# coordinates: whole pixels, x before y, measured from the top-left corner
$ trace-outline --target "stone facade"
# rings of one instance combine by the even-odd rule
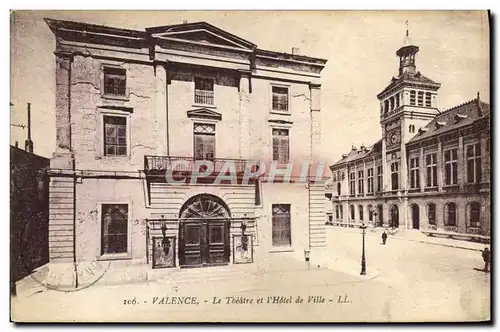
[[[321,90],[320,73],[327,60],[261,50],[255,45],[204,22],[149,28],[145,32],[46,19],[56,38],[56,99],[57,149],[51,161],[51,181],[50,232],[61,236],[50,242],[50,262],[106,260],[152,265],[153,237],[163,237],[159,224],[165,227],[165,235],[179,242],[181,234],[180,215],[187,201],[197,196],[215,197],[229,212],[230,257],[226,257],[224,263],[233,263],[232,237],[242,233],[241,226],[246,224],[246,233],[253,236],[254,260],[275,251],[294,251],[301,254],[304,249],[324,245],[324,186],[321,181],[303,184],[267,183],[258,180],[247,184],[218,184],[214,183],[173,185],[162,180],[155,171],[165,172],[171,160],[193,161],[196,148],[194,129],[197,125],[209,125],[214,131],[212,157],[217,161],[233,160],[238,163],[254,159],[267,163],[273,159],[273,129],[288,130],[289,161],[320,160],[321,127],[319,122]],[[119,254],[104,253],[103,209],[112,205],[121,206],[126,212],[126,231],[120,241],[127,244]],[[272,241],[273,228],[272,215],[273,204],[289,204],[290,245],[276,247]],[[110,156],[107,143],[110,117],[123,134]],[[273,106],[273,89],[276,85],[286,91],[287,110],[275,110]],[[107,93],[106,79],[122,73],[125,86],[119,94]],[[211,87],[197,96],[197,79]],[[175,266],[181,265],[178,247]]]
[[[480,100],[479,92],[477,98],[447,110],[439,111],[437,107],[437,92],[440,85],[416,71],[415,58],[418,49],[407,37],[406,44],[397,53],[400,59],[400,75],[394,78],[388,87],[377,96],[380,101],[380,121],[383,138],[371,146],[355,148],[330,167],[333,176],[329,190],[331,194],[330,221],[340,223],[368,223],[379,226],[451,233],[463,233],[489,236],[491,227],[490,200],[490,106]]]

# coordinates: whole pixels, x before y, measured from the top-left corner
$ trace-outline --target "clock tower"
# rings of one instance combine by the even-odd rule
[[[416,56],[420,48],[414,44],[410,38],[407,20],[406,25],[406,32],[403,46],[395,52],[399,60],[398,76],[392,78],[388,86],[376,96],[380,102],[380,121],[382,132],[382,157],[384,190],[387,196],[397,195],[400,201],[404,201],[407,193],[407,166],[406,143],[417,134],[420,128],[425,126],[429,122],[439,113],[437,102],[437,93],[441,85],[425,76],[416,68]],[[406,221],[406,209],[402,208],[400,212],[402,221]],[[423,163],[423,159],[418,162]]]

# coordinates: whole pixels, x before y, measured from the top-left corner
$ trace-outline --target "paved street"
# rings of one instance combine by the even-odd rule
[[[449,321],[480,320],[488,318],[490,275],[473,269],[482,269],[480,252],[400,240],[389,237],[387,245],[381,245],[379,235],[366,235],[366,249],[368,276],[364,277],[359,276],[359,265],[361,242],[360,230],[328,228],[329,247],[323,253],[332,263],[318,267],[313,263],[309,271],[302,260],[296,260],[287,256],[279,256],[262,265],[268,271],[271,264],[271,272],[253,269],[243,272],[245,276],[215,283],[203,281],[174,285],[166,281],[118,286],[97,286],[71,293],[48,291],[36,294],[26,299],[14,299],[12,309],[15,314],[21,306],[23,315],[17,318],[25,320],[58,320],[67,321],[73,319],[86,321],[127,319],[131,321],[413,321]],[[183,300],[186,304],[172,303],[174,296],[196,296],[196,299]],[[305,303],[296,303],[299,297],[303,299]],[[275,301],[283,303],[267,303]]]

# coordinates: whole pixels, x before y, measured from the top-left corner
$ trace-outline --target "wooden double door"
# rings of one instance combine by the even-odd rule
[[[181,267],[198,267],[218,265],[223,265],[229,263],[230,257],[230,247],[229,220],[205,219],[187,220],[181,221],[179,231],[179,263]]]

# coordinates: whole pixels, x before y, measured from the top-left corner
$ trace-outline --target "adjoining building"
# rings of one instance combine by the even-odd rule
[[[460,233],[490,235],[490,105],[480,100],[479,92],[477,98],[446,110],[438,110],[437,100],[440,83],[435,82],[416,70],[416,55],[420,48],[412,44],[407,32],[404,45],[395,53],[399,58],[399,74],[377,97],[380,102],[380,123],[383,137],[371,146],[352,147],[349,153],[342,155],[342,159],[331,165],[332,183],[330,189],[332,196],[332,222],[343,223],[370,223],[377,226],[444,232],[449,234]]]
[[[299,254],[325,244],[324,213],[324,180],[309,180],[305,183],[287,183],[283,181],[266,181],[267,173],[242,182],[249,161],[275,162],[283,166],[290,162],[301,163],[304,158],[313,164],[320,160],[320,77],[327,60],[297,54],[296,49],[290,54],[259,49],[256,45],[205,22],[187,23],[148,28],[143,31],[122,29],[76,22],[47,19],[47,23],[56,38],[56,110],[57,146],[50,165],[50,259],[51,267],[83,261],[110,261],[113,265],[144,264],[146,268],[211,266],[255,261],[267,255],[293,251]],[[235,166],[238,182],[216,181],[228,160]],[[206,165],[197,161],[210,161],[213,168],[209,175],[205,174]],[[177,183],[165,180],[169,171]]]

